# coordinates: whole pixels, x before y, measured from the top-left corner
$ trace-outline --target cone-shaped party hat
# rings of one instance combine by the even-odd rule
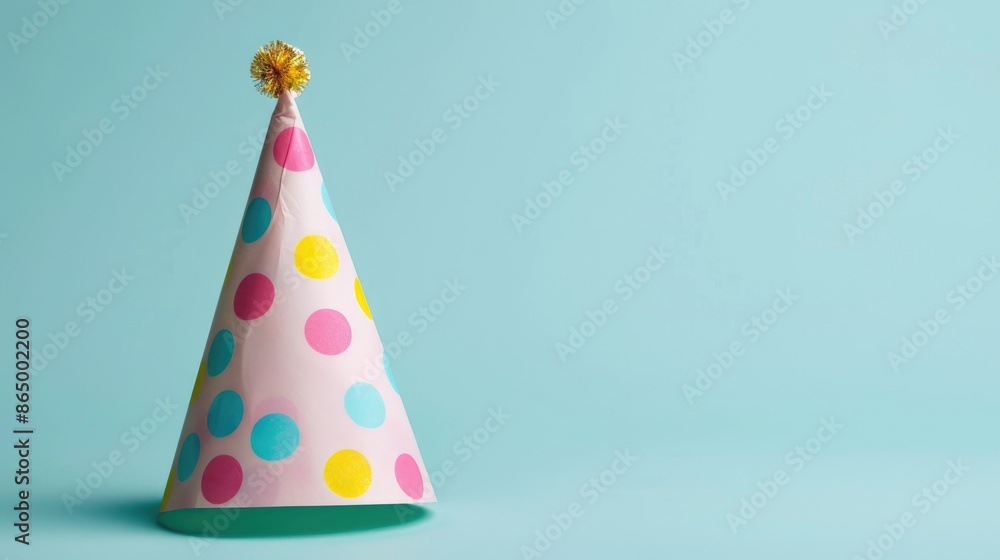
[[[167,516],[172,512],[195,509],[402,504],[435,501],[433,491],[354,266],[294,99],[310,77],[302,52],[282,42],[273,42],[258,50],[250,70],[260,91],[277,99],[197,377],[161,506],[160,522],[177,529]]]

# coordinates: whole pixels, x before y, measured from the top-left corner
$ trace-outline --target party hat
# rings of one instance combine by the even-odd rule
[[[433,503],[434,494],[358,277],[295,102],[310,75],[303,52],[278,40],[259,49],[250,68],[259,91],[277,100],[196,380],[161,506],[160,523],[183,530],[173,513],[192,509]]]

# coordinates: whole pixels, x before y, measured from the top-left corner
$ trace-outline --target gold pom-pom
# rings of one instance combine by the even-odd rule
[[[310,78],[310,74],[307,61],[302,51],[284,42],[276,40],[258,49],[251,64],[250,73],[255,82],[255,86],[258,91],[268,96],[276,98],[284,91],[292,91],[299,94],[307,84]]]

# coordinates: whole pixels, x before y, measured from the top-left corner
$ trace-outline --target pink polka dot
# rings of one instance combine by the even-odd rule
[[[273,156],[278,164],[291,171],[304,171],[312,168],[314,164],[314,157],[308,137],[303,129],[296,127],[290,127],[283,130],[277,135],[273,147]]]
[[[418,501],[423,495],[424,489],[424,482],[419,468],[414,458],[410,454],[404,454],[399,455],[395,463],[395,475],[397,482],[405,494]]]
[[[335,355],[344,352],[351,343],[352,335],[350,325],[345,316],[339,312],[331,309],[321,309],[311,314],[305,324],[305,336],[308,343],[314,350],[326,355]]]
[[[222,504],[232,499],[240,489],[243,479],[243,470],[238,460],[229,455],[220,455],[211,460],[205,467],[201,481],[201,491],[206,500],[213,504]]]
[[[234,299],[234,311],[237,317],[244,320],[250,320],[258,318],[267,313],[274,301],[275,292],[273,284],[264,274],[256,273],[251,273],[241,281],[236,291]]]

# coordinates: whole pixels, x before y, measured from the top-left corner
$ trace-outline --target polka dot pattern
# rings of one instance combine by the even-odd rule
[[[202,475],[201,484],[201,491],[206,501],[216,505],[225,503],[232,499],[238,493],[243,481],[243,469],[238,460],[230,455],[219,455],[211,460],[206,466]]]
[[[422,499],[424,491],[424,483],[420,469],[415,459],[411,455],[403,453],[397,457],[394,470],[396,480],[401,490],[408,496],[416,500]]]
[[[297,245],[294,254],[295,266],[304,276],[314,279],[325,279],[334,275],[339,267],[339,258],[333,244],[326,238],[320,235],[310,235],[301,239]]]
[[[323,203],[327,211],[336,222],[337,219],[329,193],[327,188],[325,182],[320,187]]]
[[[393,390],[398,394],[398,389],[393,375],[390,366],[389,361],[389,357],[387,353],[383,353],[382,359],[383,361],[383,368]]]
[[[196,468],[198,460],[200,456],[201,448],[199,437],[195,433],[191,433],[185,438],[179,453],[176,469],[177,479],[182,482],[190,478]]]
[[[309,316],[305,325],[305,337],[309,346],[321,354],[330,355],[342,354],[350,345],[352,338],[352,332],[349,322],[343,314],[335,310],[329,309],[320,309]]]
[[[349,416],[357,425],[370,429],[377,428],[383,424],[386,413],[384,401],[378,391],[373,385],[363,382],[359,382],[350,386],[344,397],[344,407]]]
[[[273,413],[264,416],[256,422],[252,430],[250,441],[252,449],[257,456],[266,461],[278,461],[286,458],[293,454],[298,447],[300,435],[297,424],[289,417],[283,414]]]
[[[336,494],[346,498],[357,498],[364,494],[372,484],[372,470],[368,459],[358,451],[351,449],[343,449],[330,456],[326,463],[324,470],[324,479],[329,489]]]
[[[261,317],[269,311],[274,301],[275,290],[271,281],[266,275],[258,273],[252,273],[243,278],[236,291],[234,298],[234,312],[237,317],[244,320],[253,320]]]
[[[305,171],[311,169],[315,163],[313,152],[307,135],[304,130],[298,127],[290,127],[281,131],[275,139],[273,147],[273,156],[277,164],[290,171]]]
[[[235,346],[235,342],[233,334],[228,330],[222,329],[215,336],[210,347],[207,359],[207,374],[213,377],[217,376],[223,372],[230,362],[232,358]]]
[[[244,243],[253,243],[262,237],[266,232],[271,222],[272,214],[270,204],[263,198],[258,197],[251,200],[246,209],[241,231],[241,238]]]
[[[390,356],[378,338],[370,306],[341,229],[328,186],[324,182],[292,96],[280,96],[268,133],[259,135],[261,153],[223,281],[222,292],[199,363],[190,402],[170,469],[161,507],[165,512],[194,508],[275,507],[310,505],[393,504],[434,501],[434,488],[419,454],[390,365]]]
[[[213,436],[221,438],[232,434],[238,427],[242,420],[244,412],[244,406],[242,398],[235,391],[226,390],[219,393],[213,400],[209,409],[207,419],[208,430]]]
[[[355,296],[361,309],[368,318],[372,320],[372,315],[359,278],[355,278],[354,285]]]

